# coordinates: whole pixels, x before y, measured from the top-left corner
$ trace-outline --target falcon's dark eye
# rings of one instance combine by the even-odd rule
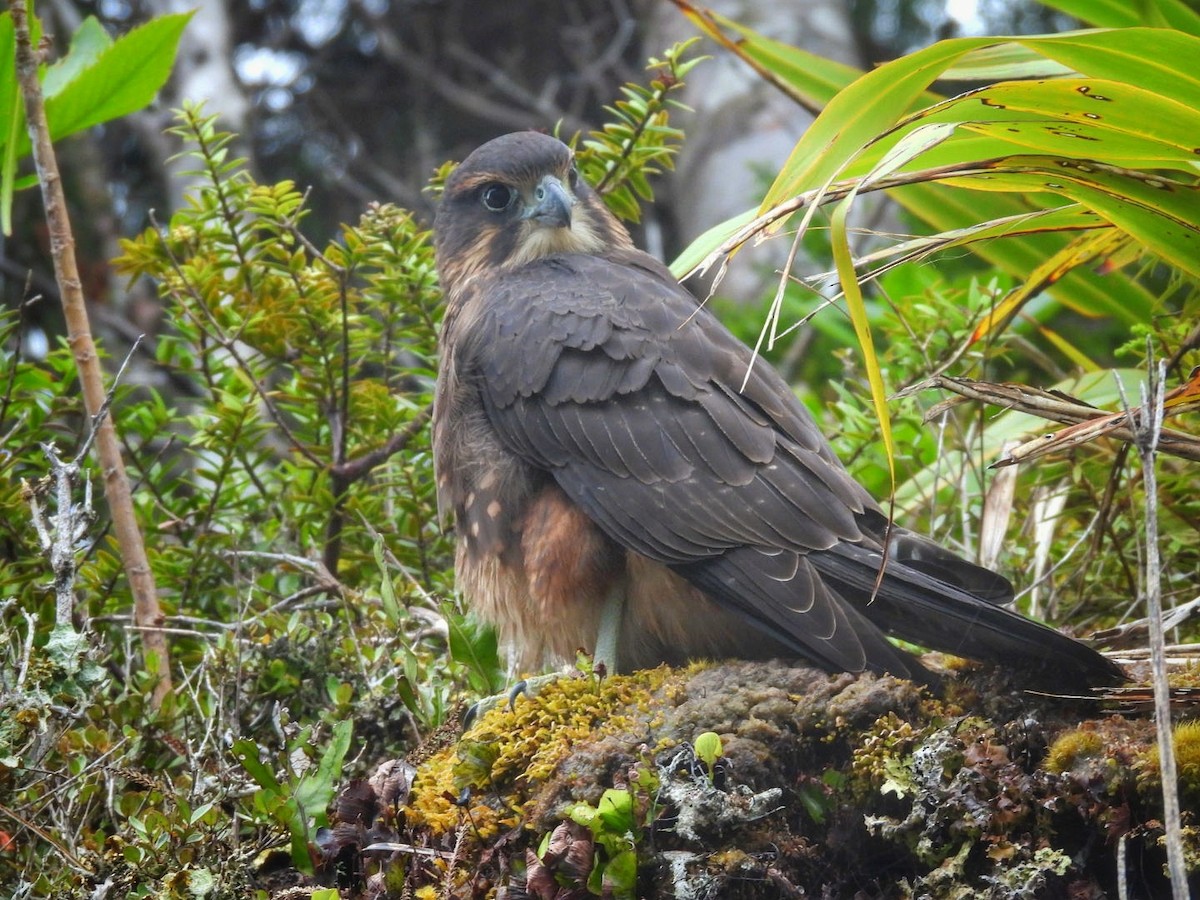
[[[569,185],[572,191],[576,191],[580,178],[578,170],[573,164],[568,173],[568,179]]]
[[[496,183],[485,186],[481,193],[481,200],[486,209],[492,212],[501,212],[507,209],[513,201],[514,193],[509,187]]]

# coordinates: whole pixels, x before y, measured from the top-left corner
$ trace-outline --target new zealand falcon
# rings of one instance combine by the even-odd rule
[[[610,668],[627,670],[696,658],[795,658],[835,671],[874,671],[925,679],[929,673],[886,635],[967,657],[1003,663],[1027,682],[1071,690],[1122,679],[1118,667],[1083,644],[1005,608],[1013,593],[1009,581],[897,526],[888,535],[884,512],[836,459],[812,418],[781,377],[740,342],[652,257],[634,248],[629,235],[577,172],[569,147],[549,136],[528,132],[505,135],[479,147],[449,176],[434,230],[438,269],[447,300],[433,424],[439,503],[456,518],[459,587],[484,618],[496,624],[522,671],[572,659],[578,648],[596,652]],[[886,573],[876,582],[889,540]]]

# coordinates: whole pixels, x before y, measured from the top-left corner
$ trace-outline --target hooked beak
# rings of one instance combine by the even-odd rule
[[[559,179],[551,175],[547,175],[541,180],[534,193],[535,204],[526,216],[539,225],[554,228],[569,228],[571,224],[571,215],[575,200]]]

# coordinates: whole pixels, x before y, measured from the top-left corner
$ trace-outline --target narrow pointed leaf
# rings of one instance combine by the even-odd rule
[[[1003,330],[1031,299],[1070,272],[1097,259],[1116,253],[1129,241],[1128,236],[1113,227],[1090,231],[1076,238],[1031,271],[1025,281],[1006,296],[978,325],[968,340],[970,344],[978,343]],[[1097,314],[1089,310],[1078,309],[1085,314]]]
[[[923,184],[900,188],[890,194],[896,201],[940,232],[969,226],[983,219],[992,220],[1029,211],[1025,198],[998,193],[965,192],[942,184]],[[1155,297],[1143,286],[1121,272],[1102,275],[1085,268],[1075,268],[1049,287],[1054,297],[1079,309],[1110,315],[1129,324],[1148,322],[1157,304]],[[1044,233],[1022,237],[973,244],[973,250],[978,256],[1014,276],[1024,279],[1049,256],[1060,251],[1072,238],[1069,234]]]
[[[710,10],[698,8],[685,0],[673,0],[701,32],[742,59],[770,83],[774,84],[804,108],[814,110],[821,108],[840,90],[862,75],[862,70],[774,40]]]
[[[1017,191],[1052,191],[1084,204],[1142,243],[1165,261],[1193,275],[1200,275],[1200,188],[1132,170],[1091,162],[1045,156],[1014,156],[988,164],[989,174],[946,180],[950,184],[958,184],[980,190]]]
[[[850,317],[860,346],[871,392],[872,403],[878,419],[880,434],[888,464],[891,492],[896,490],[895,447],[887,401],[887,392],[884,385],[867,314],[864,297],[855,272],[852,254],[849,246],[846,219],[854,197],[848,197],[835,207],[830,223],[833,255]]]
[[[879,67],[837,94],[801,139],[759,208],[765,210],[834,176],[870,142],[893,126],[941,73],[973,52],[1009,42],[992,38],[960,38],[942,42]],[[1167,29],[1134,28],[1117,31],[1102,31],[1015,39],[1011,42],[1037,51],[1049,59],[1092,77],[1121,81],[1174,100],[1185,108],[1200,108],[1200,74],[1175,71],[1174,66],[1196,69],[1191,63],[1200,56],[1200,39]],[[1098,116],[1105,116],[1115,99],[1096,90],[1084,93]]]

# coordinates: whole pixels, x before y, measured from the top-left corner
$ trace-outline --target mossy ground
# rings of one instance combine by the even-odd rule
[[[830,897],[1099,897],[1116,893],[1118,857],[1124,855],[1131,897],[1159,897],[1166,888],[1158,818],[1161,814],[1150,754],[1154,728],[1145,716],[1115,715],[1098,703],[1044,700],[968,672],[937,695],[892,677],[834,675],[779,663],[738,663],[604,678],[568,676],[487,715],[458,741],[423,760],[392,823],[398,848],[372,879],[346,884],[353,896],[400,896],[404,889],[433,897],[586,897],[589,871],[612,858],[598,830],[558,828],[578,804],[596,806],[607,789],[629,790],[634,817],[626,844],[637,852],[636,882],[609,896],[723,898]],[[723,757],[709,770],[686,751],[704,731],[720,734]],[[546,845],[551,833],[573,848],[569,865]],[[1184,813],[1193,844],[1197,836],[1194,806]],[[1178,731],[1185,750],[1198,728],[1185,725]]]

